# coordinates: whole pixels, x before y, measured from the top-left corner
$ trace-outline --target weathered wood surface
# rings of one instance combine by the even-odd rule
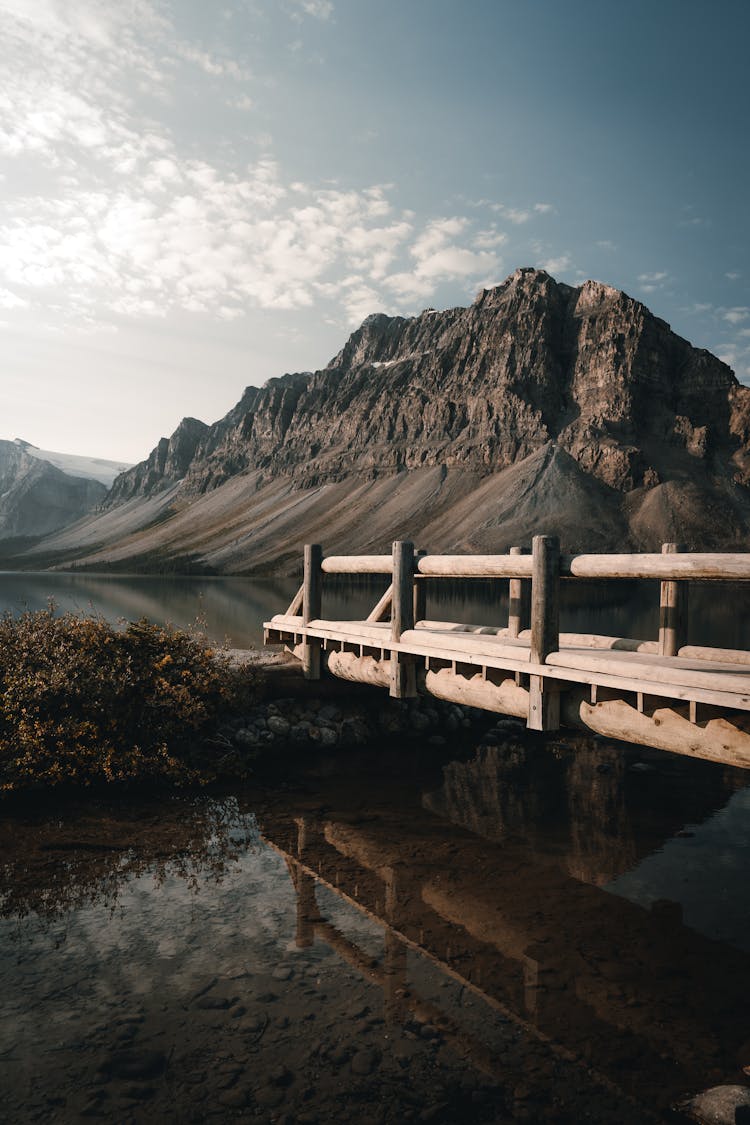
[[[686,582],[668,581],[661,581],[660,592],[660,609],[658,650],[660,655],[669,657],[676,656],[681,648],[687,643],[687,627],[688,587]],[[664,543],[661,552],[666,555],[675,554],[682,550],[678,543]]]
[[[322,575],[321,571],[322,549],[319,544],[306,544],[304,550],[303,595],[302,608],[303,624],[308,625],[312,620],[321,618],[322,600]],[[303,645],[303,672],[306,679],[315,680],[320,679],[321,665],[320,661],[321,647],[319,639],[307,635]]]
[[[303,605],[304,593],[304,582],[299,588],[286,611],[286,616],[294,616],[300,613]]]
[[[324,559],[322,565],[323,572],[327,574],[391,574],[393,565],[392,555],[355,555],[353,556],[330,556]]]
[[[325,657],[328,669],[331,673],[339,678],[353,682],[368,684],[379,687],[389,689],[391,679],[390,660],[380,660],[370,655],[359,656],[352,652],[332,651],[327,653]]]
[[[513,578],[509,580],[508,634],[512,637],[517,637],[530,627],[531,615],[531,585],[529,579]],[[511,547],[510,555],[516,557],[525,554],[522,547]]]
[[[401,641],[403,633],[414,630],[414,572],[415,560],[413,543],[406,541],[395,541],[393,545],[393,568],[391,626],[391,640],[395,645]],[[390,695],[395,698],[413,698],[417,695],[414,658],[409,654],[391,650],[391,672]]]
[[[612,578],[652,578],[664,580],[712,580],[745,581],[750,580],[750,554],[692,553],[683,555],[635,553],[631,554],[585,554],[561,556],[560,571],[562,576],[595,579]]]
[[[418,574],[429,577],[497,578],[532,577],[532,556],[524,555],[435,555],[426,554],[419,559],[417,564]]]
[[[393,584],[391,583],[368,616],[366,620],[368,623],[373,622],[380,622],[390,617],[392,603],[393,591]]]
[[[471,676],[464,676],[445,668],[438,671],[428,671],[418,678],[426,691],[438,698],[464,706],[470,706],[502,714],[513,716],[527,720],[529,701],[528,691],[518,686],[513,676],[499,677],[497,682],[484,678],[480,671]]]

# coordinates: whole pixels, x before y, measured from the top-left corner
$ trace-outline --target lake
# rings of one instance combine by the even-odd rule
[[[0,821],[0,1098],[4,1121],[226,1121],[436,1123],[551,1122],[632,1125],[663,1120],[673,1102],[719,1082],[742,1082],[750,1059],[747,1019],[750,978],[750,792],[746,775],[703,763],[593,742],[529,739],[507,724],[474,747],[381,746],[317,759],[273,784],[170,799],[91,800],[18,810]]]
[[[676,1101],[719,1083],[746,1083],[750,1069],[750,778],[746,772],[583,736],[530,736],[519,724],[502,720],[483,734],[462,730],[445,744],[384,738],[368,748],[286,759],[253,784],[200,793],[28,800],[3,807],[0,825],[0,1117],[5,1122],[200,1122],[371,1123],[630,1125],[666,1120]],[[41,608],[52,597],[59,609],[205,626],[212,637],[240,647],[260,643],[262,619],[286,607],[297,587],[293,580],[5,574],[0,577],[0,609]],[[622,582],[617,587],[564,583],[562,628],[654,638],[658,630],[658,584]],[[691,589],[691,641],[745,647],[750,606],[744,589],[702,585]],[[491,624],[507,615],[507,587],[484,581],[468,588],[447,582],[430,590],[429,616]],[[329,585],[323,611],[332,617],[361,616],[373,605],[385,583]]]
[[[0,573],[0,611],[45,608],[51,598],[60,611],[97,612],[112,621],[146,618],[187,628],[201,622],[214,642],[227,641],[233,648],[262,645],[262,621],[287,608],[299,584],[293,579],[209,578],[166,576],[119,576],[61,573]],[[589,632],[646,639],[658,637],[659,582],[620,581],[606,584],[578,580],[561,583],[561,628],[565,631]],[[695,583],[690,588],[689,643],[747,648],[750,631],[750,585]],[[507,582],[435,580],[428,585],[428,614],[431,618],[491,625],[507,623]],[[328,578],[324,586],[323,614],[331,619],[365,617],[385,588],[387,581]]]

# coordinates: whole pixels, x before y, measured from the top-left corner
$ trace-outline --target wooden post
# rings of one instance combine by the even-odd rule
[[[523,630],[527,630],[530,625],[531,586],[529,581],[517,578],[510,578],[509,585],[508,634],[510,638],[517,638]],[[514,557],[525,553],[522,547],[511,547],[509,553]]]
[[[414,628],[414,547],[410,541],[394,541],[393,546],[393,587],[391,629],[391,640],[396,643],[400,642],[403,633]],[[412,698],[417,695],[414,659],[410,655],[391,652],[391,674],[390,695],[395,698]]]
[[[421,620],[425,620],[427,616],[427,597],[426,578],[419,578],[414,580],[413,609],[414,624]],[[428,553],[424,550],[418,550],[416,553],[416,560]]]
[[[677,656],[680,648],[687,644],[687,622],[688,588],[685,582],[667,580],[661,582],[660,591],[659,648],[659,656]],[[663,543],[662,554],[680,553],[683,547],[675,543]]]
[[[548,654],[559,649],[559,587],[560,559],[559,540],[552,536],[535,536],[533,540],[532,559],[531,626],[530,659],[532,664],[545,664]],[[555,682],[538,675],[531,675],[529,687],[529,712],[527,725],[530,729],[543,731],[559,729],[559,690],[555,690]]]
[[[318,544],[307,544],[304,548],[303,599],[303,625],[307,625],[311,621],[320,618],[322,603],[322,547]],[[306,680],[318,680],[321,676],[321,639],[306,636],[303,645],[303,673]]]

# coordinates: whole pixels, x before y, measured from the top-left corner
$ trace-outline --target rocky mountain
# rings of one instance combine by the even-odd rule
[[[48,462],[69,476],[99,481],[109,489],[117,476],[131,467],[126,463],[85,456],[68,454],[41,449],[22,439],[15,438],[14,443],[34,458]]]
[[[413,318],[370,315],[324,370],[283,376],[247,390],[235,408],[213,427],[188,419],[143,462],[117,479],[101,513],[42,545],[39,550],[92,565],[133,562],[153,567],[182,560],[218,572],[282,572],[297,566],[303,541],[315,538],[334,551],[386,549],[394,536],[407,535],[429,549],[503,550],[539,531],[558,532],[567,549],[654,549],[666,538],[718,549],[750,543],[750,392],[719,359],[688,344],[637,300],[593,280],[575,288],[557,282],[544,271],[521,268],[496,288],[482,291],[470,307],[427,311]]]
[[[79,519],[103,500],[107,493],[107,486],[99,480],[64,472],[42,456],[25,442],[0,440],[0,540],[33,538],[45,535]]]

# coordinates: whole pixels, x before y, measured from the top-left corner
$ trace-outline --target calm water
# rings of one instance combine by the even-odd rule
[[[61,611],[98,612],[113,621],[144,617],[185,627],[204,622],[212,639],[238,647],[262,644],[262,621],[286,609],[299,584],[293,579],[259,580],[255,579],[8,573],[0,573],[0,611],[45,608],[51,598]],[[659,585],[655,582],[618,582],[605,585],[578,581],[562,583],[561,629],[566,630],[650,639],[658,636]],[[750,634],[750,585],[693,584],[690,592],[689,643],[747,648]],[[429,585],[428,614],[431,618],[492,625],[507,623],[507,583],[484,581],[462,584],[439,580]],[[385,588],[386,582],[326,580],[322,613],[332,619],[365,617]]]
[[[745,772],[580,737],[537,739],[506,723],[468,747],[388,743],[316,760],[256,786],[213,795],[46,804],[0,812],[0,1121],[203,1122],[247,1119],[293,1123],[432,1121],[444,1125],[520,1122],[636,1124],[662,1120],[679,1098],[723,1082],[746,1083],[750,1057],[750,783]],[[0,575],[0,608],[39,608],[52,596],[59,608],[186,624],[202,618],[212,636],[239,646],[259,642],[263,617],[287,607],[295,581]],[[561,627],[651,638],[657,634],[657,584],[621,583],[615,600],[600,586],[567,585]],[[705,586],[691,590],[691,641],[745,647],[750,609],[745,591]],[[508,599],[501,583],[481,583],[471,593],[447,584],[430,593],[429,616],[491,624],[504,622]],[[332,617],[365,614],[383,586],[354,584],[328,590],[323,612]]]
[[[742,1082],[750,1057],[747,1019],[750,977],[750,792],[745,775],[704,764],[579,742],[531,744],[505,727],[494,740],[456,756],[435,747],[389,748],[316,760],[314,772],[287,777],[286,792],[258,789],[154,803],[97,803],[5,816],[0,825],[0,1099],[3,1121],[192,1121],[245,1119],[292,1122],[584,1122],[626,1125],[661,1119],[675,1099],[721,1082]]]

